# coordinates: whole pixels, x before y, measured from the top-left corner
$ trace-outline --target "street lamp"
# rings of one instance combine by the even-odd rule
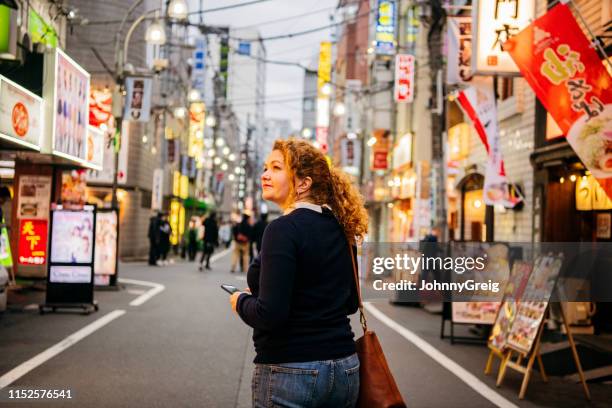
[[[344,104],[345,103],[339,102],[334,106],[334,110],[333,112],[335,116],[343,116],[346,112],[346,108]]]
[[[148,44],[155,45],[164,45],[166,41],[166,36],[165,31],[163,26],[159,20],[155,20],[154,22],[150,24],[146,31],[145,36],[145,40]]]
[[[168,7],[168,16],[173,19],[179,20],[183,20],[187,19],[188,13],[188,9],[185,0],[171,0]]]

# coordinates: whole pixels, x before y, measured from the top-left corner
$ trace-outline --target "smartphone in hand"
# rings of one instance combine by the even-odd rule
[[[241,291],[238,288],[232,285],[226,284],[221,284],[221,288],[230,294]]]

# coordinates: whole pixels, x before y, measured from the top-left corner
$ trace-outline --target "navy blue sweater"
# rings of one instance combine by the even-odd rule
[[[348,316],[358,310],[358,301],[349,249],[343,230],[331,212],[324,208],[322,214],[306,208],[299,208],[271,222],[264,233],[261,253],[249,267],[247,278],[252,295],[242,294],[238,299],[237,310],[244,322],[254,328],[253,338],[256,352],[255,363],[273,364],[334,359],[347,356],[355,352],[354,336]]]

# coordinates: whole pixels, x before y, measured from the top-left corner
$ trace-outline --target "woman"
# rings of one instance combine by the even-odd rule
[[[264,232],[261,252],[249,268],[247,279],[251,291],[234,293],[230,298],[233,310],[254,330],[253,338],[256,350],[255,367],[252,384],[254,407],[282,406],[301,407],[355,407],[359,390],[359,361],[355,351],[354,337],[348,316],[358,310],[358,301],[349,246],[362,239],[367,230],[367,215],[360,196],[345,174],[329,167],[324,155],[306,141],[289,139],[275,142],[272,152],[267,159],[261,179],[264,199],[278,204],[284,210],[284,215],[271,222]]]

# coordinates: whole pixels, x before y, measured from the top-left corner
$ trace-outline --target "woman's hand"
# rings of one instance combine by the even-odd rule
[[[239,296],[244,293],[249,294],[251,294],[251,292],[249,288],[248,288],[244,290],[246,291],[236,292],[230,295],[230,301],[232,309],[236,314],[237,312],[237,304]]]

